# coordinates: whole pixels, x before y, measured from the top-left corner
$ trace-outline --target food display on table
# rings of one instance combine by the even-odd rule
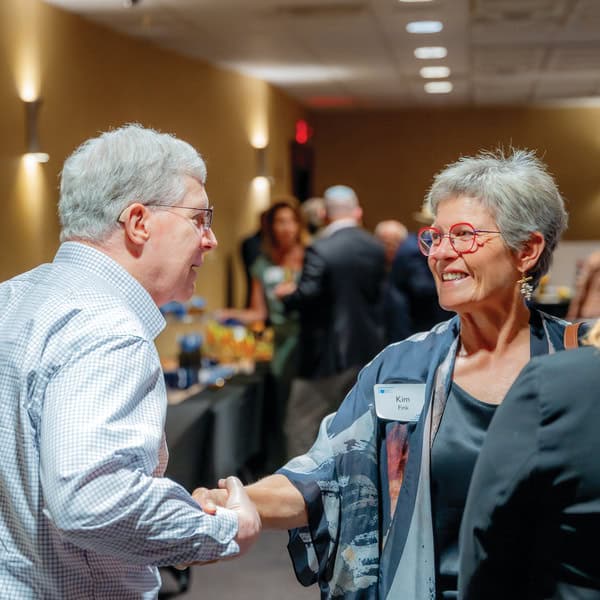
[[[258,326],[247,327],[236,322],[232,323],[224,323],[211,319],[207,319],[204,324],[204,336],[203,355],[222,363],[230,363],[242,360],[246,361],[250,360],[256,362],[270,361],[273,353],[273,333],[271,329]]]

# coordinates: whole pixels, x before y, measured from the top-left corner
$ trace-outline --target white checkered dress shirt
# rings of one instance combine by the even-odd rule
[[[167,455],[163,432],[166,408],[165,386],[154,341],[165,322],[150,296],[135,279],[109,257],[87,245],[71,242],[63,243],[52,264],[43,265],[0,285],[0,597],[14,599],[155,599],[161,582],[157,566],[218,558],[236,554],[237,516],[221,508],[216,516],[205,515],[183,488],[163,476]]]

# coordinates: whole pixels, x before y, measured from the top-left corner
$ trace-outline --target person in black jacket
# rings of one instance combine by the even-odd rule
[[[583,600],[600,599],[600,563],[596,546],[600,537],[600,406],[598,394],[600,387],[600,321],[587,336],[590,346],[533,359],[523,370],[499,408],[490,426],[472,477],[461,530],[459,590],[463,600],[497,599],[526,600]]]
[[[295,456],[304,453],[315,439],[319,424],[326,414],[335,411],[355,381],[359,370],[383,348],[383,328],[380,307],[380,297],[385,271],[385,256],[382,244],[372,235],[360,227],[362,212],[355,193],[349,186],[337,185],[327,189],[324,194],[328,224],[314,243],[306,249],[303,268],[298,284],[282,285],[278,292],[286,308],[300,310],[300,353],[299,376],[292,384],[285,428],[288,442],[288,456]]]
[[[240,254],[243,264],[246,283],[246,293],[244,307],[249,308],[251,304],[252,290],[252,278],[251,269],[256,259],[260,256],[263,239],[264,221],[266,211],[263,211],[260,216],[260,226],[256,231],[242,240],[240,244]]]
[[[413,233],[409,233],[395,254],[389,275],[389,284],[386,288],[384,300],[384,307],[386,322],[387,343],[393,343],[404,339],[418,332],[427,331],[436,324],[452,317],[453,313],[442,308],[439,303],[435,281],[428,266],[426,258],[419,249],[417,235]]]

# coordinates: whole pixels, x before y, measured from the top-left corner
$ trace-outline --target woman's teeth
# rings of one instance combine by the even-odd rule
[[[445,281],[449,281],[458,280],[467,277],[467,275],[463,273],[457,273],[453,272],[455,273],[442,273],[442,280]]]

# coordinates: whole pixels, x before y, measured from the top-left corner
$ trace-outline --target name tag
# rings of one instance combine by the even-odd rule
[[[387,420],[409,422],[414,422],[418,421],[424,405],[426,384],[413,384],[392,383],[388,384],[374,384],[374,394],[376,411],[377,417]]]
[[[267,267],[264,271],[263,277],[266,284],[271,285],[275,285],[284,281],[285,272],[283,268],[275,265]]]

